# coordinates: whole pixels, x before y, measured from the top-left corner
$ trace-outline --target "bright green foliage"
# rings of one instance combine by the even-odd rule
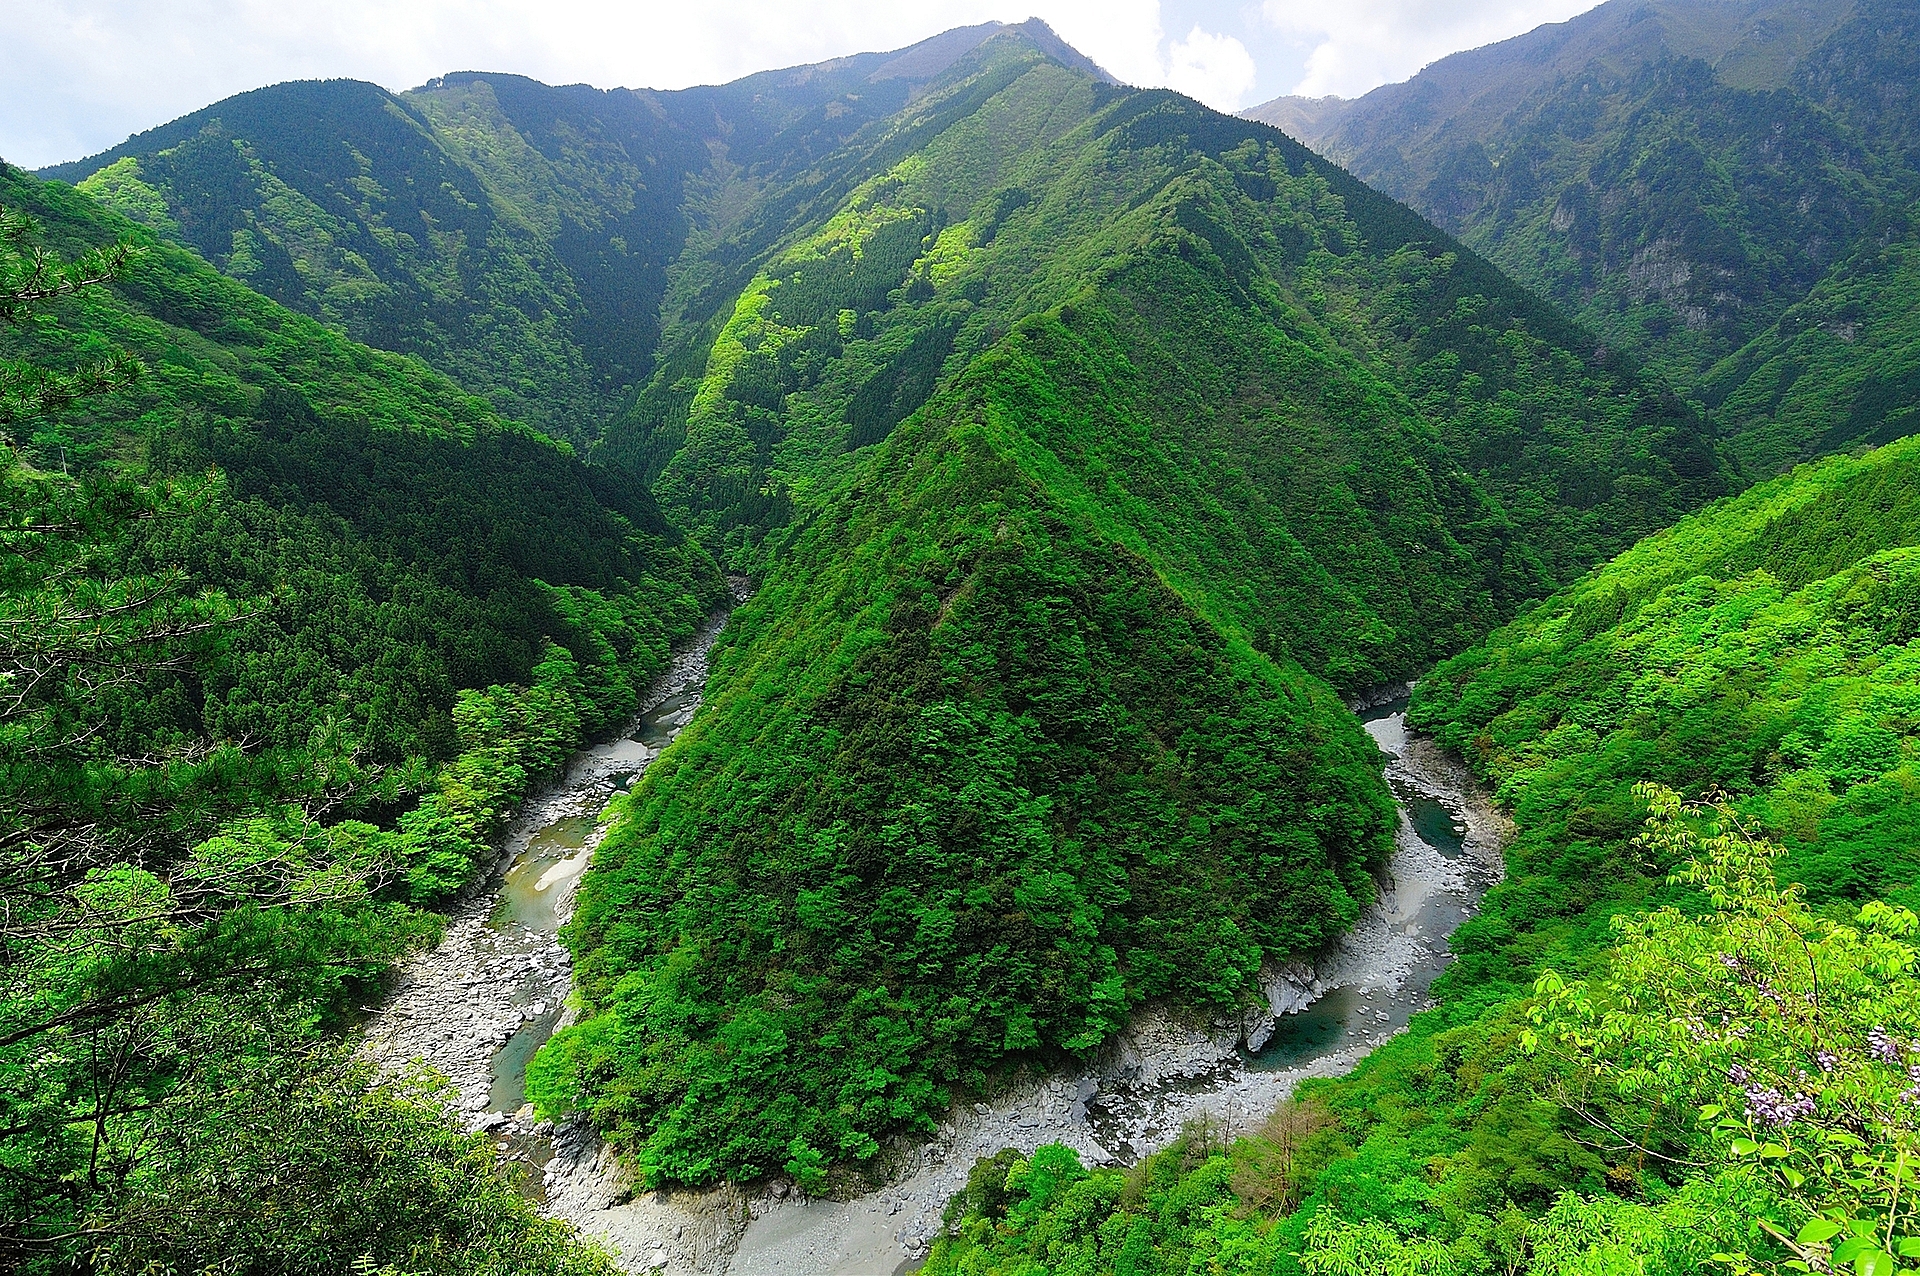
[[[1583,909],[1620,898],[1644,872],[1629,840],[1635,823],[1632,785],[1650,778],[1691,791],[1722,790],[1790,849],[1783,869],[1818,901],[1900,893],[1920,877],[1912,810],[1916,732],[1909,707],[1920,681],[1913,598],[1920,576],[1920,445],[1904,441],[1859,458],[1836,458],[1763,485],[1648,540],[1423,680],[1412,715],[1494,782],[1520,822],[1508,879],[1494,896],[1533,899],[1523,914],[1529,929],[1581,927]],[[1455,949],[1472,954],[1492,914],[1463,928]]]
[[[1818,916],[1805,906],[1798,889],[1777,887],[1769,864],[1782,848],[1751,836],[1731,807],[1686,807],[1671,790],[1643,784],[1639,793],[1653,808],[1645,843],[1659,858],[1684,862],[1681,880],[1702,892],[1714,911],[1701,918],[1670,908],[1616,922],[1618,941],[1603,982],[1567,984],[1551,970],[1539,980],[1534,1017],[1545,1043],[1567,1054],[1596,1089],[1586,1100],[1597,1105],[1614,1096],[1642,1104],[1669,1120],[1693,1107],[1708,1134],[1690,1140],[1751,1173],[1774,1199],[1760,1225],[1801,1260],[1892,1275],[1899,1257],[1920,1258],[1920,1119],[1920,982],[1913,940],[1920,927],[1913,911],[1876,901],[1861,909],[1851,926]],[[1740,1272],[1750,1260],[1738,1253],[1722,1257]]]
[[[1898,1142],[1913,1130],[1904,1056],[1891,1068],[1864,1058],[1867,1030],[1878,1025],[1905,1044],[1915,1034],[1899,907],[1872,906],[1854,929],[1835,925],[1862,897],[1889,893],[1912,904],[1913,645],[1920,446],[1909,441],[1799,469],[1652,537],[1423,680],[1412,713],[1497,783],[1518,824],[1507,877],[1451,940],[1458,961],[1438,986],[1444,1002],[1343,1079],[1302,1088],[1332,1119],[1297,1156],[1307,1223],[1280,1222],[1322,1271],[1697,1271],[1718,1251],[1774,1262],[1791,1256],[1760,1220],[1795,1238],[1813,1214],[1836,1210],[1836,1230],[1807,1232],[1806,1248],[1844,1244],[1881,1190],[1879,1247],[1887,1250],[1886,1192],[1902,1172]],[[1763,1129],[1712,1129],[1726,1112],[1744,1119],[1748,1084],[1795,1098],[1800,1068],[1838,1090],[1818,1111],[1890,1139],[1859,1164],[1815,1163],[1832,1135],[1805,1134],[1807,1163],[1761,1153],[1780,1140]],[[1541,1030],[1523,1011],[1544,964],[1608,979],[1607,944],[1624,941],[1599,1018],[1569,1040],[1611,1042],[1599,1086],[1564,1055],[1525,1050]],[[1731,794],[1726,811],[1682,817],[1661,797],[1661,837],[1635,842],[1642,800],[1633,787],[1646,779]],[[1807,950],[1796,936],[1818,939],[1824,996],[1817,1024],[1800,1015]],[[968,1272],[1020,1271],[1011,1237],[970,1253]],[[1733,835],[1733,819],[1780,840],[1790,893],[1772,887],[1772,850]],[[1212,1224],[1172,1242],[1162,1269],[1175,1270],[1216,1242]],[[1665,899],[1725,914],[1702,922],[1673,911],[1634,921],[1633,905]],[[1688,1176],[1704,1139],[1727,1161],[1724,1170]],[[1808,1042],[1813,1031],[1843,1060],[1829,1081]],[[1729,1085],[1724,1050],[1749,1050],[1747,1082]],[[1725,1014],[1734,1029],[1759,1020],[1769,1034],[1714,1035]],[[1717,840],[1694,828],[1709,817],[1725,826]],[[1666,884],[1691,856],[1707,866]],[[1547,1241],[1563,1225],[1580,1244]],[[1100,1213],[1088,1228],[1123,1228]],[[1720,1105],[1703,1126],[1695,1106]]]
[[[947,425],[906,426],[860,494],[813,519],[722,641],[704,712],[642,780],[624,819],[601,847],[571,930],[587,1017],[544,1050],[529,1073],[530,1094],[547,1109],[583,1104],[656,1181],[754,1175],[783,1165],[795,1137],[838,1159],[863,1160],[897,1127],[930,1127],[960,1085],[976,1087],[1003,1057],[1091,1050],[1146,996],[1231,1005],[1265,959],[1319,945],[1357,917],[1392,818],[1366,741],[1323,687],[1213,630],[1134,553],[1097,537],[1014,462],[1029,442],[1010,415],[956,398]]]
[[[1622,916],[1595,979],[1576,983],[1543,974],[1518,1044],[1479,1083],[1471,1136],[1437,1157],[1407,1139],[1396,1166],[1379,1139],[1334,1160],[1346,1082],[1325,1083],[1255,1134],[1220,1147],[1204,1129],[1129,1171],[1083,1169],[1067,1148],[1043,1148],[1028,1161],[1007,1153],[977,1166],[926,1269],[935,1276],[1028,1273],[1306,1273],[1310,1276],[1412,1275],[1677,1276],[1692,1272],[1909,1271],[1915,1257],[1916,1076],[1920,1076],[1913,913],[1876,901],[1846,925],[1811,913],[1795,888],[1777,886],[1769,866],[1781,849],[1750,837],[1731,808],[1684,807],[1670,790],[1642,787],[1653,812],[1643,844],[1652,856],[1683,866],[1676,883],[1697,890],[1701,909]],[[1492,1166],[1502,1091],[1518,1092],[1618,1166],[1579,1193],[1556,1188],[1533,1209],[1475,1195],[1474,1179]],[[1375,1094],[1403,1107],[1371,1119],[1418,1132],[1405,1106],[1424,1097],[1409,1085]],[[1330,1102],[1316,1121],[1299,1114]]]
[[[1341,1121],[1319,1189],[1349,1215],[1372,1214],[1407,1231],[1451,1237],[1500,1228],[1504,1211],[1543,1212],[1560,1192],[1651,1191],[1647,1161],[1622,1140],[1600,1140],[1552,1099],[1559,1085],[1517,1049],[1530,1026],[1519,1010],[1543,966],[1581,972],[1600,960],[1615,915],[1670,899],[1698,899],[1689,884],[1667,885],[1674,857],[1633,841],[1641,810],[1632,786],[1646,780],[1730,794],[1742,818],[1786,845],[1780,868],[1825,913],[1844,916],[1860,898],[1885,893],[1910,903],[1916,871],[1911,811],[1912,730],[1900,706],[1913,694],[1912,549],[1920,540],[1920,447],[1906,440],[1860,457],[1834,458],[1748,491],[1649,539],[1434,672],[1417,689],[1412,714],[1495,783],[1518,823],[1505,878],[1450,939],[1457,961],[1437,986],[1443,1005],[1339,1082],[1312,1089]]]
[[[1505,1212],[1542,1213],[1565,1190],[1651,1192],[1645,1161],[1625,1142],[1597,1137],[1551,1098],[1559,1085],[1517,1049],[1530,1025],[1520,1010],[1543,966],[1583,972],[1601,959],[1615,914],[1697,894],[1664,880],[1679,864],[1634,841],[1641,810],[1632,786],[1645,780],[1730,794],[1742,817],[1786,844],[1780,870],[1835,916],[1874,893],[1912,901],[1911,730],[1897,707],[1913,694],[1912,545],[1920,543],[1916,444],[1906,440],[1866,455],[1809,466],[1722,503],[1637,546],[1422,680],[1411,714],[1495,783],[1518,824],[1507,854],[1507,877],[1450,939],[1456,961],[1437,986],[1443,1004],[1339,1082],[1312,1088],[1340,1121],[1318,1189],[1350,1216],[1371,1215],[1412,1233],[1454,1237],[1489,1229],[1482,1245],[1495,1254]]]
[[[703,375],[687,381],[683,435],[655,398],[603,450],[674,445],[658,485],[666,502],[766,578],[729,629],[701,717],[651,771],[595,860],[572,933],[585,1016],[535,1059],[529,1090],[547,1111],[584,1106],[656,1182],[750,1175],[821,1156],[859,1163],[892,1131],[920,1127],[1003,1063],[1089,1051],[1147,997],[1230,1006],[1248,994],[1261,963],[1316,948],[1357,916],[1391,821],[1371,749],[1314,674],[1350,689],[1409,672],[1719,481],[1696,419],[1624,368],[1570,353],[1578,335],[1422,224],[1265,128],[1224,119],[1174,95],[1111,90],[1014,40],[994,39],[960,62],[892,126],[918,145],[762,270],[712,332]]]
[[[111,279],[122,270],[135,249],[125,242],[66,263],[32,242],[36,226],[30,218],[13,210],[0,209],[0,290],[0,323],[16,324],[32,315],[33,308]],[[110,356],[91,366],[60,373],[23,359],[0,359],[0,426],[5,426],[67,406],[77,399],[127,387],[142,369],[124,356]]]
[[[33,208],[59,252],[36,263],[29,229],[10,212],[0,278],[11,291],[4,354],[54,395],[23,396],[0,485],[0,1253],[9,1269],[329,1271],[607,1271],[563,1229],[541,1222],[429,1088],[384,1086],[334,1059],[328,1039],[394,960],[434,935],[439,921],[414,905],[441,899],[486,862],[500,817],[586,734],[631,713],[642,687],[721,589],[710,562],[661,523],[645,493],[490,412],[418,363],[368,350],[280,308],[66,190],[0,174],[9,209]],[[131,250],[58,261],[124,234]],[[70,370],[104,365],[122,373],[75,385]]]
[[[947,1235],[936,1241],[925,1269],[931,1276],[991,1276],[1013,1272],[1079,1276],[1122,1271],[1135,1276],[1196,1270],[1226,1273],[1297,1272],[1295,1229],[1273,1216],[1274,1205],[1288,1204],[1298,1135],[1313,1123],[1285,1107],[1266,1128],[1249,1137],[1227,1140],[1217,1128],[1200,1124],[1188,1129],[1176,1145],[1128,1170],[1084,1169],[1070,1148],[1046,1145],[1025,1159],[1009,1150],[975,1165],[966,1187],[948,1206]]]
[[[1195,1270],[1232,1276],[1681,1276],[1706,1269],[1727,1237],[1751,1235],[1757,1244],[1767,1243],[1753,1216],[1778,1204],[1743,1168],[1715,1179],[1688,1182],[1653,1206],[1608,1195],[1588,1198],[1567,1192],[1539,1214],[1477,1219],[1463,1236],[1429,1235],[1377,1218],[1343,1216],[1341,1209],[1366,1210],[1366,1201],[1318,1202],[1296,1212],[1286,1191],[1305,1160],[1275,1131],[1295,1110],[1285,1106],[1262,1131],[1223,1142],[1212,1129],[1189,1129],[1175,1146],[1129,1169],[1084,1169],[1069,1148],[1042,1147],[1029,1159],[1007,1152],[979,1162],[949,1208],[947,1229],[923,1269],[931,1276],[1071,1276],[1182,1276]]]

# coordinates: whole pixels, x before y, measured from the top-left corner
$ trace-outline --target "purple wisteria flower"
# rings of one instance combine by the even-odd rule
[[[1748,1086],[1745,1092],[1746,1107],[1748,1116],[1766,1126],[1779,1127],[1812,1116],[1816,1110],[1815,1101],[1807,1095],[1796,1093],[1790,1100],[1772,1087]]]
[[[1728,1083],[1739,1086],[1745,1086],[1750,1079],[1750,1074],[1742,1065],[1735,1063],[1728,1066],[1726,1074]]]
[[[1839,1061],[1838,1055],[1831,1051],[1821,1049],[1816,1052],[1816,1061],[1820,1071],[1824,1074],[1830,1074],[1835,1071]]]
[[[1867,1040],[1869,1052],[1873,1057],[1884,1063],[1896,1066],[1899,1062],[1899,1053],[1898,1045],[1882,1025],[1876,1025],[1869,1031]]]

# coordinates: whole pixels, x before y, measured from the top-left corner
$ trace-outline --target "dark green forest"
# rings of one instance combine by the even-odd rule
[[[376,1080],[339,1046],[339,1032],[394,959],[437,934],[439,905],[491,860],[491,836],[514,802],[583,740],[632,715],[639,691],[723,591],[712,561],[662,520],[643,486],[582,465],[565,446],[506,420],[417,361],[372,351],[279,307],[72,191],[8,171],[0,179],[6,213],[4,362],[6,453],[0,701],[4,998],[0,1012],[0,1254],[24,1271],[341,1270],[360,1258],[393,1270],[600,1270],[600,1260],[534,1213],[495,1165],[492,1144],[453,1125],[431,1076]]]
[[[1434,220],[1617,347],[1632,350],[1712,415],[1727,458],[1748,483],[1853,443],[1902,438],[1920,359],[1901,272],[1916,243],[1910,211],[1920,179],[1912,157],[1912,90],[1920,15],[1907,0],[1729,5],[1615,0],[1567,24],[1442,61],[1407,83],[1377,90],[1302,130],[1307,141]]]
[[[1656,4],[1630,22],[1611,4],[1553,34],[1552,57],[1481,49],[1349,107],[1348,160],[1440,227],[1272,127],[1115,82],[1035,21],[669,94],[452,74],[401,95],[349,80],[284,84],[229,99],[41,177],[0,168],[0,409],[7,515],[0,546],[0,1263],[35,1273],[607,1272],[616,1259],[544,1214],[430,1069],[382,1073],[354,1055],[362,1015],[495,863],[505,821],[583,746],[627,726],[678,644],[751,578],[714,649],[698,714],[611,808],[564,937],[575,961],[567,1018],[526,1072],[534,1116],[585,1122],[645,1190],[778,1181],[814,1195],[858,1195],[956,1106],[1093,1056],[1145,1008],[1238,1014],[1276,964],[1323,951],[1376,899],[1400,819],[1377,751],[1343,698],[1418,678],[1408,720],[1464,759],[1514,821],[1504,878],[1454,935],[1437,1003],[1343,1077],[1307,1082],[1250,1134],[1197,1125],[1135,1166],[1086,1167],[1059,1146],[979,1163],[925,1269],[937,1273],[1892,1273],[1920,1257],[1915,1201],[1916,616],[1915,366],[1907,7]]]

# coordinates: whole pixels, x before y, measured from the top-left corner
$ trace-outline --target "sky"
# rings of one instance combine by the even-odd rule
[[[1597,0],[188,0],[186,0],[0,0],[0,158],[29,169],[93,154],[139,132],[244,90],[291,79],[351,77],[402,90],[456,69],[516,72],[552,83],[665,88],[722,82],[751,72],[907,45],[954,26],[1040,16],[1064,38],[1126,83],[1171,87],[1230,112],[1285,94],[1357,96],[1380,84],[1403,80],[1448,53],[1501,40],[1593,7]]]

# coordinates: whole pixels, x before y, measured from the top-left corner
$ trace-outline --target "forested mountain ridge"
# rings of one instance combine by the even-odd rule
[[[1494,618],[1721,489],[1701,418],[1432,227],[1265,126],[1225,118],[1174,94],[1111,87],[1006,31],[956,61],[888,126],[858,140],[886,163],[766,262],[663,369],[600,453],[660,458],[662,504],[762,579],[721,640],[704,710],[635,789],[584,881],[572,929],[583,1014],[534,1060],[529,1091],[547,1112],[583,1106],[655,1183],[861,1166],[891,1133],[920,1129],[1003,1066],[1090,1052],[1147,1000],[1233,1005],[1266,964],[1316,947],[1356,915],[1392,825],[1371,748],[1325,684],[1352,689],[1414,671]]]
[[[1644,4],[1617,0],[1571,21],[1437,63],[1413,79],[1341,105],[1282,101],[1249,113],[1291,120],[1312,144],[1421,210],[1618,345],[1642,352],[1656,369],[1711,408],[1732,460],[1754,479],[1838,445],[1897,437],[1884,402],[1920,358],[1905,315],[1880,311],[1871,324],[1821,303],[1865,276],[1885,276],[1889,257],[1915,242],[1908,214],[1917,179],[1908,141],[1916,13],[1905,2],[1733,3],[1705,0]],[[1845,403],[1815,378],[1796,388],[1792,376],[1756,373],[1783,346],[1797,342],[1809,367],[1856,368]],[[1835,350],[1806,350],[1809,318],[1833,335]]]
[[[200,1269],[216,1262],[286,1272],[356,1256],[452,1271],[531,1265],[580,1274],[609,1270],[565,1228],[536,1216],[499,1167],[492,1146],[453,1123],[431,1078],[377,1078],[338,1047],[338,1034],[395,961],[439,932],[438,907],[492,862],[493,838],[512,807],[588,737],[632,716],[641,690],[724,591],[710,558],[666,523],[634,479],[586,467],[567,446],[502,417],[418,360],[372,350],[272,302],[70,188],[0,171],[4,526],[0,528],[0,1126],[0,1265],[28,1271]]]
[[[754,191],[807,179],[811,165],[902,105],[949,62],[1000,27],[994,23],[951,31],[908,49],[753,75],[726,85],[665,92],[549,86],[515,75],[458,72],[401,94],[348,80],[288,83],[241,94],[130,139],[101,155],[43,170],[42,176],[74,183],[291,308],[322,318],[375,347],[415,354],[492,400],[499,411],[584,446],[650,372],[672,266],[690,246],[720,240],[750,252],[754,228],[738,226],[738,209]],[[1096,69],[1042,28],[1033,35],[1059,57]]]
[[[1651,490],[1711,493],[1719,480],[1699,421],[1624,363],[1593,352],[1591,339],[1415,217],[1278,135],[1226,121],[1192,117],[1172,98],[1100,87],[1008,32],[967,55],[905,112],[863,137],[854,158],[873,174],[769,254],[735,300],[689,314],[684,333],[663,346],[662,370],[599,446],[663,476],[656,490],[677,517],[726,545],[742,567],[754,564],[752,545],[921,403],[940,384],[1019,323],[1118,273],[1143,208],[1183,207],[1190,233],[1237,262],[1233,305],[1284,314],[1283,331],[1357,364],[1357,374],[1416,401],[1391,411],[1425,414],[1459,464],[1499,502],[1530,509],[1526,472],[1552,472],[1558,490],[1537,517],[1653,528],[1663,517],[1638,505]],[[1620,533],[1565,524],[1522,532],[1555,573],[1603,553],[1593,540]],[[1518,416],[1505,414],[1523,380],[1538,377],[1558,388]],[[1207,372],[1207,360],[1191,352],[1161,378],[1167,386]],[[1569,448],[1546,421],[1586,419],[1588,437]],[[1652,488],[1615,480],[1648,465],[1665,469]],[[1196,150],[1213,160],[1192,174],[1182,170]],[[1325,538],[1303,530],[1299,539],[1314,553]],[[766,199],[784,211],[792,196],[774,191]],[[1529,353],[1501,344],[1526,334]]]
[[[941,1274],[1124,1270],[1149,1254],[1158,1271],[1534,1273],[1751,1271],[1890,1270],[1920,1249],[1920,1220],[1893,1190],[1913,1149],[1916,933],[1915,772],[1920,763],[1919,440],[1911,439],[1806,466],[1713,506],[1646,540],[1421,679],[1410,714],[1495,785],[1516,826],[1506,877],[1450,939],[1456,961],[1435,988],[1440,1004],[1342,1079],[1305,1083],[1265,1127],[1235,1141],[1204,1127],[1130,1171],[1085,1167],[1064,1147],[980,1164],[927,1268]],[[1714,805],[1682,808],[1674,791],[1713,797]]]
[[[237,98],[110,154],[73,189],[8,178],[68,252],[128,234],[145,251],[111,293],[85,292],[3,339],[42,365],[70,368],[120,346],[148,360],[147,382],[31,420],[14,477],[27,504],[67,492],[54,458],[196,507],[90,562],[132,577],[152,560],[198,588],[222,641],[128,693],[101,750],[161,739],[192,762],[152,855],[69,897],[122,909],[246,864],[292,865],[234,952],[298,934],[271,979],[205,1006],[217,1030],[170,1036],[139,1075],[179,1115],[178,1136],[102,1197],[80,1190],[96,1072],[18,1070],[41,1114],[10,1157],[56,1157],[65,1191],[24,1196],[48,1227],[82,1206],[164,1219],[154,1175],[179,1177],[191,1206],[126,1252],[188,1268],[245,1229],[221,1209],[217,1127],[168,1095],[241,1106],[260,1162],[281,1093],[246,1076],[285,1070],[345,1134],[418,1210],[392,1220],[342,1206],[399,1269],[487,1270],[471,1231],[442,1243],[425,1221],[468,1227],[432,1096],[375,1089],[372,1112],[432,1147],[388,1158],[351,1113],[365,1074],[305,1065],[385,966],[435,929],[430,907],[469,879],[503,813],[586,734],[621,719],[673,640],[720,597],[714,556],[757,579],[718,643],[700,712],[617,805],[577,897],[573,1022],[534,1058],[526,1092],[546,1117],[583,1111],[650,1186],[789,1175],[810,1191],[858,1188],[881,1150],[1022,1068],[1083,1061],[1148,1004],[1236,1010],[1273,964],[1323,948],[1365,907],[1398,824],[1379,756],[1339,696],[1440,666],[1474,705],[1472,670],[1610,571],[1596,565],[1738,486],[1721,453],[1750,466],[1900,427],[1896,281],[1910,271],[1897,234],[1787,308],[1717,402],[1750,404],[1730,439],[1611,336],[1571,320],[1444,232],[1268,126],[1113,82],[1034,23],[677,94],[613,93],[462,73],[401,96],[334,82]],[[1313,1246],[1405,1247],[1408,1267],[1479,1272],[1520,1263],[1558,1192],[1678,1188],[1631,1156],[1595,1153],[1515,1054],[1525,986],[1546,958],[1600,965],[1606,914],[1667,895],[1626,844],[1640,811],[1614,786],[1524,829],[1512,886],[1466,929],[1446,1009],[1323,1096],[1311,1152],[1276,1177],[1188,1145],[1134,1175],[1076,1176],[1057,1156],[991,1170],[957,1208],[950,1257],[986,1270],[1070,1241],[1115,1267],[1147,1236],[1175,1271],[1204,1251],[1290,1271]],[[1819,905],[1899,882],[1859,830],[1903,783],[1904,720],[1879,702],[1792,755],[1849,789],[1783,838],[1848,881]],[[1837,558],[1778,626],[1851,625],[1846,643],[1899,638],[1899,580]],[[1813,485],[1801,516],[1869,522],[1906,476],[1883,486]],[[1459,738],[1495,733],[1528,763],[1573,761],[1586,737],[1524,740],[1532,716],[1474,722]],[[1709,542],[1770,497],[1748,494],[1683,525]],[[31,975],[82,1001],[98,992],[36,947]],[[1813,423],[1838,400],[1882,404],[1857,430]],[[1829,693],[1899,700],[1862,662]],[[279,1245],[280,1196],[263,1193],[251,1227]],[[1695,761],[1698,741],[1680,729],[1642,752]],[[1824,658],[1795,646],[1783,697]],[[404,356],[354,344],[388,322]],[[286,287],[293,314],[231,275]],[[192,1070],[207,1040],[234,1069]],[[1746,616],[1744,584],[1710,629]],[[1889,340],[1882,368],[1848,361]],[[1662,1155],[1694,1146],[1661,1125]]]

